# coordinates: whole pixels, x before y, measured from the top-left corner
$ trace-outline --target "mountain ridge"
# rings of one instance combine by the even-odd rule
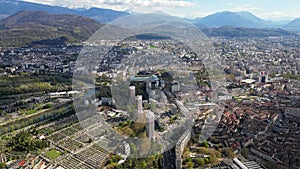
[[[236,38],[243,38],[263,37],[268,37],[285,36],[296,35],[295,33],[279,28],[259,28],[261,29],[255,28],[241,28],[226,26],[222,27],[216,28],[201,28],[201,31],[207,35],[208,36],[213,37],[217,37]]]
[[[293,20],[292,21],[285,25],[284,26],[285,29],[292,30],[300,30],[300,18],[297,18]]]
[[[94,8],[78,10],[59,6],[54,6],[35,3],[15,0],[0,0],[0,14],[8,15],[12,15],[18,12],[26,10],[34,10],[43,11],[50,14],[70,14],[88,17],[97,21],[101,23],[106,23],[114,20],[120,17],[124,16],[129,15],[129,13],[121,11],[117,11],[109,9],[98,8]]]
[[[103,25],[89,18],[84,17],[75,15],[67,14],[63,14],[59,15],[55,14],[49,14],[45,12],[41,11],[21,11],[0,21],[0,46],[23,46],[30,45],[33,41],[37,45],[39,41],[52,40],[59,39],[60,43],[62,39],[65,39],[64,43],[71,42],[78,42],[86,40],[88,38]]]
[[[218,12],[207,16],[201,19],[197,19],[196,25],[197,24],[201,24],[207,27],[216,28],[227,26],[239,27],[248,28],[268,28],[272,26],[270,25],[274,25],[274,23],[267,21],[264,20],[247,11],[235,12],[226,11],[222,12]]]
[[[69,14],[63,14],[59,15],[55,14],[49,14],[43,11],[28,11],[21,11],[0,21],[0,46],[19,46],[42,45],[59,45],[74,42],[81,42],[87,39],[103,25],[90,18]],[[207,36],[226,37],[234,38],[237,37],[262,37],[277,36],[296,35],[288,31],[281,29],[268,29],[246,28],[238,28],[230,26],[225,26],[217,28],[210,28],[199,24],[197,25]]]
[[[233,12],[225,11],[223,12],[218,12],[207,16],[199,20],[198,23],[199,23],[207,27],[217,28],[218,27],[226,26],[243,27],[254,27],[254,23],[250,22],[251,21],[246,20],[242,17],[235,13]]]
[[[18,0],[0,0],[0,20],[8,16],[24,10],[36,10],[43,11],[50,14],[70,14],[82,16],[90,18],[95,20],[100,23],[107,23],[119,18],[131,14],[125,11],[117,11],[110,9],[97,8],[93,7],[88,9],[84,8],[72,9],[65,7],[48,5],[22,1]],[[253,14],[247,11],[234,12],[228,11],[223,11],[212,14],[205,17],[200,17],[193,19],[185,19],[196,25],[197,27],[202,28],[208,27],[211,28],[219,28],[225,26],[229,26],[247,28],[283,28],[289,30],[300,30],[299,24],[295,21],[291,21],[288,23],[270,21],[260,18]]]

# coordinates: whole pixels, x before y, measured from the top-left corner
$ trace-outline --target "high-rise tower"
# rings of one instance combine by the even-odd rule
[[[136,102],[137,110],[138,118],[140,118],[142,116],[143,110],[142,97],[143,96],[140,95],[136,96]]]
[[[267,83],[268,81],[268,73],[267,73],[263,71],[261,73],[260,71],[259,82],[262,83]]]
[[[149,140],[150,140],[154,141],[155,139],[155,127],[154,129],[155,114],[151,111],[147,111],[146,118],[146,135],[148,136]]]
[[[130,86],[129,89],[129,93],[130,97],[129,95],[129,101],[131,105],[135,104],[135,86]]]

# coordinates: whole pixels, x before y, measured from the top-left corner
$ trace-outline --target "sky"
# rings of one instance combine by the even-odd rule
[[[26,1],[33,2],[52,5],[63,6],[73,8],[85,7],[86,8],[95,7],[104,8],[122,11],[126,11],[140,13],[159,12],[163,12],[171,15],[183,17],[188,18],[192,18],[203,17],[216,12],[229,11],[248,11],[252,13],[261,18],[271,20],[287,20],[296,18],[300,18],[300,0],[23,0]]]

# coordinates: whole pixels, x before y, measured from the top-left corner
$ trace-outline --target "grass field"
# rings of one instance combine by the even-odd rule
[[[33,114],[39,111],[34,109],[32,110],[27,111],[26,115],[27,114],[28,115]]]
[[[47,157],[53,160],[59,157],[60,155],[61,157],[61,152],[58,151],[54,149],[52,149],[45,153],[45,154]]]

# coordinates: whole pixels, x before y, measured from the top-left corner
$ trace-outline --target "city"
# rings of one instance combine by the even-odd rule
[[[45,169],[63,169],[104,168],[108,169],[127,168],[162,168],[166,169],[195,168],[227,169],[262,168],[296,169],[300,167],[300,54],[300,40],[299,31],[288,31],[291,33],[273,34],[271,29],[268,35],[232,37],[207,33],[207,28],[200,29],[184,19],[157,14],[125,16],[103,26],[89,37],[81,41],[59,43],[35,41],[31,45],[11,46],[11,39],[1,40],[0,53],[0,168]],[[256,28],[239,28],[248,33],[251,29],[264,30]],[[0,22],[0,34],[3,35],[1,26],[4,19]],[[73,31],[72,36],[78,38]],[[22,38],[18,42],[23,43]]]

